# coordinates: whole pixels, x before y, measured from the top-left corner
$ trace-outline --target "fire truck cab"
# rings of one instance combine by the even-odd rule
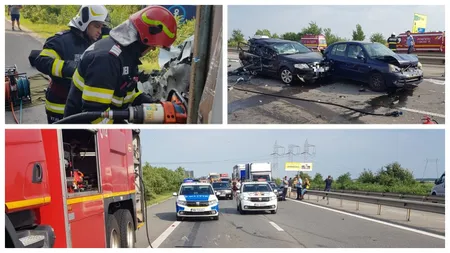
[[[5,248],[27,247],[32,248],[97,248],[134,247],[136,239],[136,230],[144,225],[144,212],[145,208],[141,180],[142,176],[139,131],[114,129],[104,130],[87,130],[79,129],[69,130],[47,129],[7,129],[5,133],[5,162],[6,166],[5,191]]]
[[[323,35],[304,35],[301,39],[301,44],[302,44],[312,50],[312,51],[319,52],[322,50],[325,50],[327,47],[326,37]]]

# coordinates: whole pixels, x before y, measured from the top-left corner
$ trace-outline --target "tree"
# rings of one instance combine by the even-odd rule
[[[305,28],[303,28],[301,34],[302,36],[308,34],[314,35],[318,35],[322,34],[322,28],[319,27],[315,22],[311,21],[309,24],[309,26]]]
[[[301,34],[300,33],[288,32],[286,33],[282,35],[281,34],[281,38],[285,40],[296,41],[300,41],[301,37]]]
[[[357,182],[366,183],[372,184],[376,182],[376,178],[374,174],[373,174],[371,170],[368,170],[364,169],[364,170],[360,175]]]
[[[411,185],[415,184],[416,182],[413,173],[410,171],[401,167],[402,166],[398,163],[397,162],[387,165],[383,168],[381,168],[376,177],[376,181],[380,184],[388,186],[391,186],[396,184]]]
[[[346,39],[340,37],[332,33],[330,28],[325,28],[324,31],[323,29],[327,44],[328,45],[330,45],[336,42],[346,41]]]
[[[354,30],[353,29],[352,40],[357,41],[364,41],[365,39],[366,38],[364,33],[360,24],[357,24],[356,27],[356,31]]]
[[[271,34],[269,30],[265,29],[262,30],[258,29],[255,33],[255,35],[266,36],[271,37]]]
[[[244,36],[241,30],[239,29],[235,29],[237,30],[233,30],[232,33],[230,40],[236,42],[243,42],[245,41]]]
[[[337,184],[339,185],[341,189],[344,189],[352,183],[351,176],[351,175],[349,172],[339,176],[336,181],[336,185]]]
[[[387,43],[386,42],[386,39],[384,37],[381,33],[375,33],[371,35],[370,40],[372,42],[377,42],[383,44]]]
[[[272,34],[272,38],[279,39],[280,38],[278,34],[277,33],[273,33],[275,34]]]

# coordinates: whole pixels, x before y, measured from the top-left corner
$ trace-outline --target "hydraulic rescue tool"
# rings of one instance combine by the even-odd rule
[[[53,124],[70,124],[76,123],[80,124],[85,123],[89,123],[94,120],[99,118],[99,117],[116,121],[128,121],[129,123],[146,124],[187,124],[187,110],[188,106],[184,97],[176,90],[172,89],[168,94],[168,97],[167,101],[162,101],[158,103],[146,104],[135,106],[131,106],[126,110],[111,110],[103,112],[84,112],[67,117]]]

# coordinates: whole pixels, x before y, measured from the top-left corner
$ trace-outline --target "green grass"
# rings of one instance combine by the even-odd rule
[[[429,182],[423,183],[416,182],[415,184],[411,185],[399,185],[387,186],[376,184],[365,184],[357,182],[353,182],[348,184],[342,185],[333,182],[332,189],[343,190],[367,191],[370,192],[388,192],[405,194],[412,195],[417,195],[426,196],[430,194],[432,188],[433,188],[434,184]],[[315,184],[312,182],[310,187],[314,189],[317,188],[323,191],[325,184]]]
[[[27,19],[21,18],[20,22],[21,26],[25,27],[30,30],[37,34],[40,37],[44,39],[48,38],[48,37],[52,36],[58,32],[69,29],[67,28],[69,27],[64,25],[44,24],[36,24]],[[143,59],[142,57],[141,62],[142,60],[142,65],[140,66],[140,70],[144,70],[145,72],[149,72],[154,69],[160,69],[157,59]]]
[[[158,195],[154,198],[147,201],[147,205],[152,205],[158,203],[159,203],[168,199],[172,197],[173,192],[165,192],[167,193],[163,193]]]

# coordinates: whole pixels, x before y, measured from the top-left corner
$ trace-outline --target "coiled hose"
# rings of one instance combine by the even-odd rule
[[[11,111],[15,120],[15,121],[18,125],[22,123],[22,115],[23,98],[31,97],[30,90],[30,83],[27,77],[19,77],[16,79],[17,85],[17,96],[15,97],[12,95],[10,79],[7,81],[5,81],[5,97],[6,103],[10,103]],[[14,109],[14,102],[18,101],[15,99],[19,99],[20,106],[19,113],[19,121],[17,118]]]

